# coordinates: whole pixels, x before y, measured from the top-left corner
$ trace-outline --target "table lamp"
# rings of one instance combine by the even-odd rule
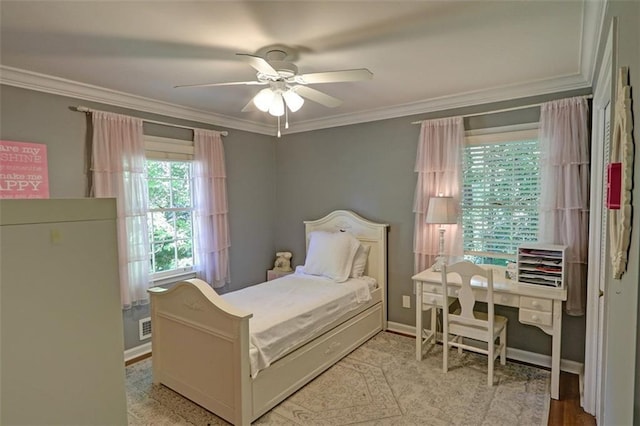
[[[445,229],[443,225],[448,224],[457,224],[457,206],[454,197],[432,196],[429,201],[425,222],[429,224],[437,224],[441,225],[439,228],[439,249],[438,256],[435,263],[432,268],[433,271],[441,271],[442,267],[445,263],[444,248],[444,237]]]

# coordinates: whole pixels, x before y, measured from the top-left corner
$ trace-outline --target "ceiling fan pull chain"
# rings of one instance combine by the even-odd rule
[[[278,126],[277,137],[279,138],[281,137],[280,124],[280,116],[277,117]]]
[[[288,109],[285,105],[285,129],[287,129],[289,128],[288,115]]]

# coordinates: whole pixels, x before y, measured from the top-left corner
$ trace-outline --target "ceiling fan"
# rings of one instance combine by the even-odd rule
[[[176,88],[224,86],[235,85],[247,85],[268,86],[256,94],[241,111],[250,111],[255,107],[274,116],[279,117],[286,113],[286,109],[295,112],[301,108],[304,102],[304,98],[327,107],[336,107],[342,104],[341,100],[308,86],[312,84],[318,84],[367,80],[373,78],[373,74],[366,68],[299,74],[297,66],[288,59],[295,56],[291,48],[278,46],[270,48],[264,48],[264,57],[245,53],[237,53],[236,55],[246,62],[257,71],[256,81],[245,81],[183,85],[175,86]]]

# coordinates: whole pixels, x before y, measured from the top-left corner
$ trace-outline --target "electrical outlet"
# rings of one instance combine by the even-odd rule
[[[403,295],[403,299],[402,304],[403,308],[411,308],[411,300],[410,296],[406,295]]]

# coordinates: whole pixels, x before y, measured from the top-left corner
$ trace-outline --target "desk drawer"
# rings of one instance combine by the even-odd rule
[[[438,306],[442,306],[442,301],[443,299],[442,295],[430,293],[423,292],[423,304],[424,308],[429,308],[434,305]],[[424,305],[428,305],[429,306],[424,306]]]
[[[543,312],[536,310],[532,310],[523,308],[519,308],[519,322],[528,324],[548,326],[552,326],[552,312]]]
[[[442,306],[442,298],[441,294],[442,290],[441,286],[435,285],[423,285],[423,304],[433,305],[437,303],[438,306]],[[494,303],[498,305],[520,308],[520,296],[518,295],[502,293],[494,293]],[[486,292],[474,289],[473,292],[478,302],[486,302]],[[449,298],[458,298],[459,287],[453,286],[448,289]]]
[[[442,293],[442,287],[441,285],[424,283],[423,286],[423,293],[427,293],[440,294]]]
[[[511,294],[506,294],[494,293],[494,304],[503,305],[501,306],[519,307],[520,301],[520,296]]]
[[[550,299],[544,299],[522,296],[520,299],[520,308],[528,309],[533,310],[545,312],[552,312],[553,301]]]
[[[519,300],[520,296],[512,294],[498,293],[494,293],[494,304],[497,305],[515,307],[519,307]],[[481,302],[486,302],[487,298],[487,295],[485,291],[472,290],[477,300]],[[452,295],[457,297],[458,290],[456,290]]]

